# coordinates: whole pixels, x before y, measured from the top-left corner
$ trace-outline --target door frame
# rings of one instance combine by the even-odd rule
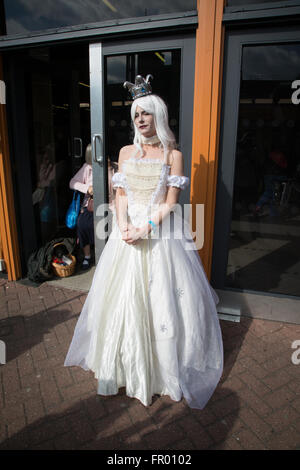
[[[300,297],[278,294],[272,294],[244,289],[234,289],[225,286],[225,282],[232,215],[232,205],[237,137],[242,59],[243,47],[249,45],[261,45],[300,42],[300,32],[298,26],[278,26],[266,31],[266,28],[259,27],[254,29],[232,30],[227,32],[225,39],[224,67],[220,135],[220,145],[218,171],[214,236],[211,282],[219,294],[221,308],[232,310],[232,314],[242,314],[253,317],[272,320],[300,323]]]
[[[139,40],[123,41],[102,43],[96,42],[90,43],[90,89],[91,129],[91,137],[93,160],[94,205],[97,209],[94,212],[95,256],[96,263],[98,262],[107,240],[99,239],[97,232],[103,234],[103,219],[107,214],[97,210],[101,206],[108,201],[107,162],[104,156],[105,142],[105,117],[104,112],[105,108],[104,91],[104,57],[139,52],[179,49],[181,50],[181,80],[180,99],[179,146],[185,157],[185,174],[189,175],[191,171],[192,137],[193,125],[194,74],[195,62],[195,45],[196,41],[195,34],[186,34],[179,37],[170,36],[156,41],[150,38]],[[182,191],[180,198],[180,204],[190,204],[190,196],[188,191]]]

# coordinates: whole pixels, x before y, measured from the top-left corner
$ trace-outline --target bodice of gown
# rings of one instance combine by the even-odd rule
[[[168,186],[172,185],[183,189],[188,185],[189,178],[177,175],[169,175],[171,166],[165,163],[160,159],[143,159],[131,158],[124,161],[122,165],[122,171],[114,174],[112,178],[112,183],[114,188],[123,187],[128,198],[128,214],[132,222],[136,226],[141,226],[146,222],[149,215],[158,205],[165,201]]]

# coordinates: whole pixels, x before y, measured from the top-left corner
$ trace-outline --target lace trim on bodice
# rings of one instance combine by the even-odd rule
[[[125,189],[128,199],[129,205],[137,201],[144,204],[149,207],[154,204],[160,203],[164,198],[168,186],[173,186],[181,189],[185,189],[189,182],[189,178],[185,176],[175,175],[169,175],[171,166],[167,164],[161,159],[143,158],[144,159],[130,158],[123,162],[122,167],[122,171],[114,174],[112,178],[112,183],[114,188],[120,187]],[[142,170],[142,164],[150,164],[146,171]]]
[[[171,167],[171,166],[164,163],[163,159],[159,158],[142,158],[132,157],[123,161],[123,164],[127,162],[136,162],[137,164],[150,163],[161,163],[167,166]]]
[[[165,182],[171,166],[165,164],[161,159],[153,159],[147,158],[145,159],[129,159],[123,162],[122,170],[125,175],[125,189],[128,196],[128,200],[129,206],[135,204],[143,205],[148,208],[155,203],[159,203],[164,196],[166,187]]]

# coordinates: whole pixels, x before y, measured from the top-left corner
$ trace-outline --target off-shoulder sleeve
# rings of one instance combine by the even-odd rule
[[[185,176],[173,175],[169,175],[167,181],[167,186],[173,186],[181,189],[182,190],[186,188],[188,186],[189,182],[189,178]]]
[[[119,172],[115,172],[117,173],[114,173],[111,180],[113,189],[118,187],[123,188],[125,187],[124,181],[125,177],[124,173]]]

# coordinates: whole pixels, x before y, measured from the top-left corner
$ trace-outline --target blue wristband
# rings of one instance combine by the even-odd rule
[[[157,227],[155,223],[151,220],[148,221],[148,222],[152,227],[151,231],[155,232]]]

